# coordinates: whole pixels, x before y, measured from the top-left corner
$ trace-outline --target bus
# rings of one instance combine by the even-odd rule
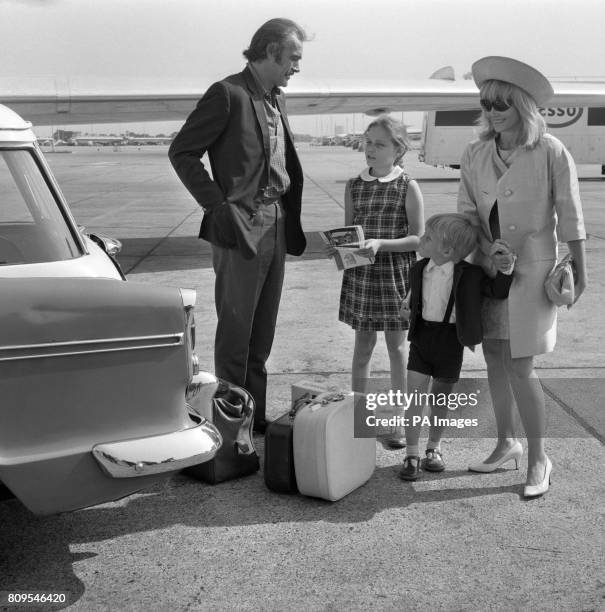
[[[540,111],[547,123],[549,133],[561,140],[569,150],[577,164],[601,164],[601,174],[605,175],[605,107],[568,107],[566,108],[541,108]],[[432,111],[425,113],[423,124],[423,140],[419,154],[419,160],[431,165],[459,168],[461,156],[467,144],[476,137],[475,124],[481,110],[465,110],[463,111]]]

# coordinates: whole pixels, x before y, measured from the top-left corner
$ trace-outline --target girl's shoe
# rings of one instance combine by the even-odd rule
[[[524,489],[524,497],[529,498],[540,496],[547,492],[549,488],[550,482],[550,477],[552,469],[552,464],[548,457],[547,457],[544,474],[544,478],[539,484],[535,485],[526,485]]]
[[[406,447],[406,440],[405,436],[395,435],[397,434],[391,434],[383,439],[383,444],[386,448],[393,449],[402,449]]]
[[[490,473],[501,467],[505,463],[511,460],[515,460],[515,469],[519,470],[519,460],[523,453],[523,448],[520,442],[516,441],[514,445],[497,461],[488,463],[484,462],[468,466],[468,470],[473,472]]]

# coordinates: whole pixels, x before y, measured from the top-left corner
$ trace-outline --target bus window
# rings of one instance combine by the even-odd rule
[[[605,126],[605,107],[596,107],[592,108],[588,108],[587,125],[590,126]]]
[[[477,110],[465,110],[463,111],[436,111],[435,116],[435,126],[474,126],[476,121],[479,116],[481,111]]]

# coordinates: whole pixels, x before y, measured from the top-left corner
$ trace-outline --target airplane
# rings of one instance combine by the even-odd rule
[[[81,78],[31,78],[0,78],[0,101],[37,126],[103,123],[184,120],[210,84],[202,81],[119,79],[106,80]],[[292,115],[363,113],[372,116],[390,112],[426,111],[424,134],[425,147],[435,141],[443,153],[443,143],[452,139],[453,134],[438,133],[440,113],[472,111],[479,111],[479,91],[471,79],[456,79],[452,67],[443,67],[427,79],[387,83],[383,81],[348,82],[337,80],[323,83],[300,78],[286,90],[288,113]],[[555,117],[575,112],[579,116],[596,118],[596,124],[584,123],[572,138],[570,149],[583,149],[577,163],[605,163],[605,150],[603,133],[605,126],[605,79],[597,77],[584,78],[551,78],[554,94],[548,109],[544,109],[551,128],[557,124]],[[455,123],[451,127],[463,125],[467,130],[455,140],[452,154],[445,157],[421,151],[421,156],[428,164],[456,166],[464,144],[472,140],[472,122],[467,114],[463,123]]]
[[[123,136],[107,136],[84,134],[86,135],[73,136],[68,140],[68,144],[79,146],[96,146],[121,145],[126,142],[126,138]]]
[[[179,120],[186,118],[210,83],[201,81],[130,79],[45,78],[28,77],[24,78],[0,78],[0,103],[4,104],[35,125],[58,125]],[[390,83],[367,81],[348,82],[336,80],[325,82],[310,81],[300,78],[286,89],[288,113],[294,115],[357,113],[376,115],[388,112],[454,110],[472,110],[480,108],[478,90],[473,80],[453,80],[453,70],[442,69],[428,79]],[[605,106],[605,82],[594,80],[570,80],[553,82],[554,93],[552,107],[572,107]]]
[[[147,136],[125,136],[125,143],[129,145],[164,145],[169,144],[173,141],[173,137],[163,137],[159,136],[155,137]]]

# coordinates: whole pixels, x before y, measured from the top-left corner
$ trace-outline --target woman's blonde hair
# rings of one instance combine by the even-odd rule
[[[401,166],[403,157],[410,147],[405,125],[401,122],[386,114],[383,114],[374,119],[367,127],[363,135],[366,136],[371,128],[379,126],[384,129],[389,135],[397,150],[395,158],[395,164]]]
[[[498,99],[512,104],[519,113],[521,126],[518,135],[516,145],[532,148],[536,145],[546,130],[546,124],[533,98],[522,89],[510,83],[497,80],[488,80],[483,83],[480,90],[480,99],[494,100]],[[482,140],[489,140],[495,138],[497,133],[494,129],[485,110],[482,111],[476,123],[479,129],[478,137]]]

